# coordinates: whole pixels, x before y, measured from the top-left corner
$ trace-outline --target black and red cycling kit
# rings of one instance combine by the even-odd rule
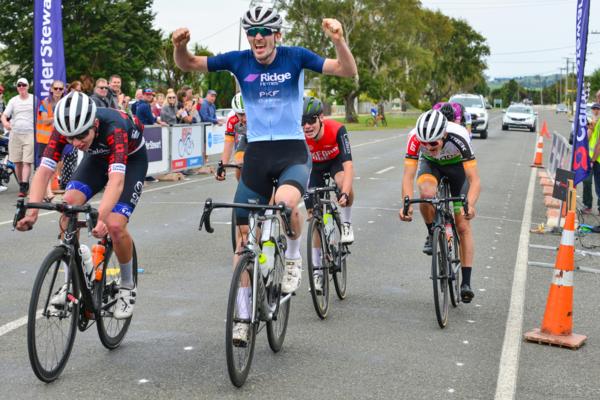
[[[343,171],[343,163],[347,161],[352,161],[351,149],[347,131],[344,125],[334,120],[323,120],[323,136],[318,140],[307,138],[306,140],[312,156],[313,164],[309,182],[309,188],[320,187],[325,184],[323,174],[328,171],[333,178],[339,172]]]
[[[109,173],[118,173],[126,175],[122,194],[112,211],[129,217],[133,211],[141,195],[142,188],[148,165],[145,143],[143,135],[144,125],[135,117],[131,118],[128,114],[117,110],[105,108],[98,108],[96,112],[96,118],[99,122],[94,139],[68,185],[65,190],[78,190],[84,194],[87,201],[106,186]],[[68,143],[66,137],[54,130],[43,154],[40,166],[55,170],[57,163],[60,159],[63,149]]]
[[[227,141],[234,141],[235,145],[235,153],[244,152],[248,144],[246,135],[247,131],[247,126],[241,122],[237,114],[235,114],[228,118],[226,126],[225,139]]]

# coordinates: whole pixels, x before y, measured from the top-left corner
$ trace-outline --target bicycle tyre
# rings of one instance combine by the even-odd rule
[[[453,229],[452,251],[449,251],[448,259],[450,260],[450,266],[451,272],[453,271],[449,280],[450,295],[451,303],[453,307],[457,307],[460,302],[460,287],[462,267],[461,263],[460,242],[458,235],[455,228]]]
[[[433,286],[433,293],[436,316],[440,328],[444,328],[447,324],[448,320],[449,296],[448,284],[447,243],[444,231],[439,226],[434,228],[432,244],[432,264],[431,275]]]
[[[276,313],[271,320],[266,323],[268,343],[272,351],[276,353],[280,351],[283,345],[287,329],[291,304],[291,296],[282,306],[281,302],[276,309]],[[274,287],[269,290],[276,290],[276,292],[271,294],[271,297],[276,298],[279,303],[281,301],[282,293],[281,289],[285,268],[284,258],[278,249],[275,255],[275,260],[273,282],[279,283]]]
[[[237,246],[237,242],[236,238],[237,228],[236,209],[232,207],[231,224],[231,232],[232,248],[234,253],[235,253]]]
[[[373,127],[375,124],[375,119],[373,117],[369,117],[366,122],[366,126],[369,127]]]
[[[307,255],[308,277],[312,301],[316,312],[320,319],[325,319],[327,316],[329,305],[329,273],[326,264],[328,263],[326,255],[327,253],[325,246],[323,244],[323,227],[320,221],[313,217],[310,221],[307,236]],[[321,294],[316,293],[315,283],[313,277],[315,272],[315,268],[312,251],[314,238],[315,239],[319,240],[321,249],[321,265],[320,269],[322,276],[322,289]]]
[[[255,345],[255,341],[257,330],[257,323],[250,323],[248,334],[248,341],[245,347],[234,344],[233,339],[233,331],[234,325],[237,321],[237,298],[243,273],[247,272],[250,284],[252,284],[252,274],[254,263],[254,258],[252,254],[243,254],[239,260],[234,271],[231,282],[229,294],[226,321],[226,357],[229,376],[232,383],[237,387],[241,387],[246,381],[251,366]],[[244,349],[243,354],[243,364],[239,366],[236,364],[239,358],[236,353],[238,349]],[[253,293],[252,295],[253,299],[257,295]],[[251,300],[250,304],[256,303]]]
[[[112,249],[107,249],[105,258],[103,262],[103,272],[101,282],[96,282],[94,291],[96,304],[100,308],[97,318],[97,329],[100,340],[104,347],[110,350],[117,348],[120,344],[128,331],[133,315],[125,320],[119,320],[112,317],[112,310],[117,302],[118,288],[118,281],[120,278],[120,267],[118,277],[113,273],[108,273],[116,270],[119,265],[117,258]],[[138,284],[137,276],[138,264],[136,248],[132,241],[133,250],[132,267],[132,272],[135,284]]]
[[[70,262],[67,250],[63,247],[56,247],[45,258],[38,272],[33,288],[29,306],[27,329],[27,339],[29,358],[34,373],[41,380],[47,383],[51,382],[58,378],[65,366],[72,350],[77,329],[79,313],[79,305],[73,302],[66,302],[66,318],[51,315],[47,309],[51,296],[56,293],[55,289],[62,287],[64,280],[61,281],[60,267]],[[48,367],[48,363],[40,359],[49,352],[41,350],[42,339],[37,336],[38,331],[46,333],[64,321],[66,322],[67,334],[66,340],[62,341],[64,345],[62,355],[57,354],[55,345],[53,354],[57,357],[56,365]],[[70,264],[68,281],[70,290],[77,299],[78,293],[76,285],[74,285],[72,269],[74,265]],[[48,272],[51,272],[50,286],[46,292],[43,291]],[[39,302],[42,298],[42,315],[38,318]],[[41,328],[45,320],[47,329]],[[46,337],[51,338],[47,333]],[[57,277],[59,278],[57,287]]]
[[[340,300],[344,300],[347,295],[347,245],[341,243],[341,223],[338,212],[334,213],[334,219],[337,229],[337,242],[335,248],[333,272],[333,278],[335,290],[337,295]]]

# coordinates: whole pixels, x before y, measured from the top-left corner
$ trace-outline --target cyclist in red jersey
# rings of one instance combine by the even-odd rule
[[[63,98],[57,103],[54,118],[54,129],[33,180],[29,199],[32,203],[41,201],[65,145],[69,143],[79,150],[84,151],[85,155],[67,187],[63,200],[70,205],[82,205],[97,193],[105,189],[98,208],[98,221],[92,232],[95,237],[100,238],[110,234],[116,255],[120,265],[121,283],[114,313],[114,318],[123,319],[131,317],[135,303],[136,291],[132,268],[133,256],[133,241],[127,229],[128,220],[140,198],[148,164],[145,142],[142,134],[143,126],[137,118],[132,119],[127,113],[107,108],[98,108],[87,95],[75,91]],[[16,228],[22,231],[30,229],[36,222],[39,209],[29,209],[25,217],[18,221]],[[60,301],[66,301],[66,284],[50,300],[54,306]]]
[[[221,164],[228,164],[232,154],[235,150],[234,157],[235,163],[239,165],[243,164],[244,153],[247,146],[247,142],[246,133],[247,129],[246,122],[246,116],[241,92],[234,96],[231,103],[234,114],[229,117],[226,124],[225,140],[224,149],[221,158]],[[219,165],[216,175],[216,179],[221,181],[225,179],[225,168]],[[236,179],[239,181],[241,174],[241,170],[236,169]]]

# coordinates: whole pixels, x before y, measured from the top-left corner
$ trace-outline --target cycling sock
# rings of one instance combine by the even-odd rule
[[[132,258],[129,262],[125,263],[119,263],[120,267],[121,279],[121,287],[124,288],[129,289],[133,289],[134,285],[132,269]]]
[[[320,246],[319,248],[312,248],[312,262],[314,266],[318,266],[318,267],[322,266],[322,262],[321,258],[322,254]]]
[[[464,284],[470,285],[470,280],[472,268],[470,267],[464,266],[463,265],[461,269],[462,275],[462,281],[461,285],[466,285]]]
[[[236,299],[237,311],[238,317],[241,319],[248,319],[251,317],[250,312],[250,303],[251,287],[239,287]]]
[[[339,208],[340,212],[340,218],[342,223],[351,223],[351,206],[346,206],[348,207],[341,207]]]
[[[301,238],[299,237],[300,238],[296,239],[287,238],[287,249],[285,253],[285,257],[288,259],[300,259],[301,257],[300,250],[301,242]]]
[[[435,224],[431,223],[426,223],[426,224],[428,231],[429,235],[432,235],[433,233],[433,225]]]

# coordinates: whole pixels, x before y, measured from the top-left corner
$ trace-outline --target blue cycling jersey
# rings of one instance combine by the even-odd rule
[[[249,142],[280,140],[304,140],[304,135],[301,124],[304,89],[304,76],[303,69],[308,69],[321,73],[325,59],[318,55],[304,48],[279,46],[274,61],[269,65],[263,65],[257,62],[251,50],[241,51],[233,51],[208,58],[208,71],[228,70],[234,74],[239,82],[247,117],[247,138]]]

